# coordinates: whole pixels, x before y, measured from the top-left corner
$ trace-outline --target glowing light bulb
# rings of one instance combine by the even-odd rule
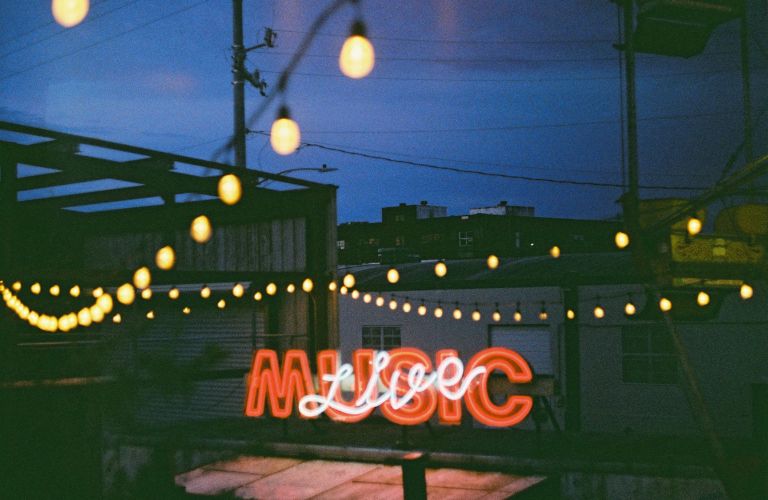
[[[99,297],[96,301],[96,306],[102,310],[105,314],[109,314],[112,310],[114,305],[112,297],[106,293]]]
[[[442,318],[444,312],[442,307],[438,305],[439,306],[435,308],[434,312],[434,316],[437,318]]]
[[[386,278],[387,280],[390,284],[394,284],[398,282],[400,278],[400,275],[398,270],[394,268],[390,268],[387,272]]]
[[[133,276],[133,283],[136,288],[140,289],[144,289],[150,286],[151,282],[151,274],[149,269],[145,266],[136,270]]]
[[[226,302],[224,299],[220,299],[217,303],[217,307],[220,309],[224,309],[226,306]]]
[[[211,289],[206,285],[205,285],[200,289],[200,294],[203,299],[208,299],[211,295]]]
[[[32,326],[37,326],[39,319],[39,314],[35,311],[30,311],[27,319],[28,323]]]
[[[497,309],[495,309],[492,314],[491,316],[493,321],[496,322],[497,322],[501,321],[502,317],[502,316],[499,310]]]
[[[672,303],[669,299],[665,298],[661,298],[659,302],[659,306],[661,310],[661,311],[666,312],[670,311],[672,308]]]
[[[337,285],[335,281],[331,281],[328,285],[329,292],[330,291],[332,292],[336,291],[337,287]]]
[[[219,179],[217,189],[218,195],[220,200],[227,205],[234,205],[238,203],[242,196],[242,186],[239,177],[233,174],[226,174]]]
[[[281,155],[290,155],[299,147],[301,138],[300,129],[297,123],[290,118],[290,114],[288,108],[283,105],[278,113],[277,119],[272,124],[270,136],[270,142],[272,147],[275,152]]]
[[[340,294],[343,295],[347,295],[349,289],[345,286],[342,286],[340,289]]]
[[[384,299],[382,296],[378,296],[375,302],[376,306],[381,307],[384,305]]]
[[[191,308],[187,306],[185,306],[182,310],[183,314],[188,315],[190,314],[191,310]]]
[[[747,283],[743,283],[740,287],[739,293],[741,298],[741,299],[746,300],[751,299],[753,296],[754,291],[752,287],[748,284]]]
[[[363,301],[366,303],[370,303],[372,299],[371,295],[367,293],[363,295]]]
[[[38,284],[37,282],[33,284],[32,284],[30,288],[30,290],[33,294],[37,295],[40,294],[41,290],[41,286],[39,282]]]
[[[121,314],[118,313],[114,315],[112,319],[112,322],[116,324],[120,324],[122,320]]]
[[[146,313],[146,318],[150,320],[156,319],[155,318],[155,314],[153,310],[151,310]]]
[[[624,308],[624,312],[626,316],[633,316],[637,311],[636,306],[630,301],[625,304]]]
[[[397,301],[395,299],[391,299],[388,305],[390,310],[394,310],[393,311],[397,309],[398,305]]]
[[[351,292],[351,297],[355,300],[357,300],[359,298],[360,294],[360,292],[356,289]]]
[[[460,320],[462,317],[462,312],[457,306],[454,310],[452,314],[454,319],[456,320]]]
[[[79,286],[77,285],[75,285],[70,288],[69,292],[72,297],[79,297],[81,290]]]
[[[427,313],[427,307],[423,304],[421,304],[417,309],[417,314],[420,316],[425,316]]]
[[[472,313],[471,316],[472,320],[476,322],[480,320],[482,316],[479,310],[479,309],[476,308]]]
[[[141,295],[142,299],[147,300],[151,299],[153,293],[151,288],[146,288],[141,291]]]
[[[447,269],[447,265],[442,261],[440,261],[435,264],[434,268],[434,272],[437,277],[441,278],[445,276],[446,276],[448,270]]]
[[[687,224],[687,231],[690,236],[694,236],[700,233],[702,229],[702,221],[696,217],[689,217]]]
[[[407,300],[403,303],[402,307],[402,311],[405,313],[410,313],[410,312],[412,309],[412,305]]]
[[[117,299],[121,304],[128,305],[132,304],[135,298],[135,291],[133,285],[126,283],[118,287],[116,295],[117,295]]]
[[[174,287],[169,290],[168,295],[171,300],[175,300],[179,298],[180,294],[180,292],[178,288]]]
[[[59,296],[60,292],[60,286],[55,284],[51,286],[49,290],[50,295],[55,296]]]
[[[286,290],[287,292],[291,294],[295,292],[296,288],[294,284],[292,283],[291,283],[287,285]]]
[[[622,231],[620,231],[615,234],[615,239],[614,237],[616,247],[620,249],[624,249],[629,245],[630,241],[629,235]]]
[[[104,318],[104,313],[101,308],[97,307],[99,306],[94,305],[89,308],[89,311],[93,322],[96,323],[100,323]]]
[[[89,308],[82,308],[77,314],[77,320],[79,325],[85,327],[89,327],[92,323],[92,319]]]
[[[605,316],[605,311],[603,307],[599,305],[598,305],[594,307],[593,313],[595,318],[598,319],[603,319]]]
[[[82,22],[88,13],[89,9],[89,0],[53,0],[51,8],[53,17],[57,23],[66,28],[75,26]]]
[[[702,307],[703,307],[707,306],[710,302],[710,295],[704,291],[700,291],[697,295],[697,304]]]
[[[548,318],[548,314],[545,308],[543,306],[538,316],[540,321],[546,321]]]
[[[22,286],[22,283],[19,281],[17,281],[12,284],[12,288],[14,291],[18,291],[21,290]]]
[[[95,298],[99,298],[104,292],[103,288],[102,287],[98,287],[92,291],[92,296]]]
[[[353,274],[349,273],[347,273],[344,277],[342,281],[343,285],[347,287],[348,288],[352,288],[356,285],[356,280]]]
[[[239,283],[237,283],[233,286],[232,293],[234,297],[239,298],[243,297],[245,290],[243,285]]]
[[[195,242],[202,244],[209,241],[212,235],[212,227],[210,221],[206,215],[200,215],[193,220],[190,226],[190,235]]]
[[[561,249],[557,246],[553,246],[550,250],[549,252],[551,257],[556,259],[560,257],[561,253]]]
[[[518,308],[513,314],[513,320],[516,322],[521,322],[522,320],[522,314]]]
[[[254,295],[254,300],[256,301],[260,301],[264,298],[263,297],[262,293],[257,291]]]
[[[176,257],[174,249],[170,246],[165,246],[156,251],[155,262],[158,268],[162,270],[170,270],[174,266]]]
[[[265,290],[268,295],[273,296],[277,293],[277,286],[275,283],[271,282],[266,286]]]
[[[375,54],[373,46],[366,37],[366,31],[364,23],[359,20],[352,24],[351,34],[345,41],[342,47],[339,57],[339,64],[341,72],[346,76],[350,78],[357,79],[367,76],[373,69],[375,62]]]
[[[574,310],[572,309],[567,309],[566,313],[566,317],[568,320],[572,320],[575,319],[576,315]]]
[[[499,263],[499,258],[495,255],[492,254],[487,257],[487,265],[489,269],[494,270],[498,268],[500,261]]]
[[[313,291],[314,285],[313,281],[309,278],[307,278],[303,280],[302,285],[302,289],[305,293],[309,293]],[[352,296],[354,297],[352,298],[358,298],[356,297]]]

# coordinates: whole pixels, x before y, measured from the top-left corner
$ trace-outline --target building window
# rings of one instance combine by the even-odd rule
[[[345,248],[345,240],[337,240],[337,244],[336,242],[337,248],[339,250],[344,250]]]
[[[362,347],[377,350],[390,350],[401,346],[401,330],[399,326],[362,326]]]
[[[626,383],[674,384],[678,381],[677,368],[677,362],[671,338],[666,328],[662,324],[626,325],[622,330],[622,380]]]
[[[459,243],[459,247],[465,247],[473,245],[473,237],[474,235],[472,231],[459,231],[458,234]]]

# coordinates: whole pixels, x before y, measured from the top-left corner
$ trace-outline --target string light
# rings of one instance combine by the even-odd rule
[[[112,311],[114,304],[112,298],[109,294],[105,293],[99,297],[96,301],[96,306],[102,310],[104,314],[108,314]]]
[[[635,315],[637,311],[637,309],[630,296],[630,298],[626,303],[624,307],[624,314],[628,317]]]
[[[472,320],[476,322],[481,320],[482,316],[477,304],[475,304],[475,308],[472,313],[471,316]]]
[[[342,286],[340,289],[340,294],[343,295],[347,295],[348,291],[348,288],[346,286]]]
[[[22,283],[19,281],[17,281],[12,284],[12,289],[15,291],[20,291],[22,287]]]
[[[168,270],[172,269],[175,263],[176,258],[174,249],[170,246],[164,246],[157,251],[155,257],[155,262],[157,267],[162,270]]]
[[[397,269],[393,268],[390,268],[387,272],[386,278],[387,280],[390,284],[394,284],[398,282],[400,278],[400,275]]]
[[[412,311],[412,306],[408,299],[406,298],[402,306],[402,311],[405,313],[410,313],[411,309]]]
[[[70,28],[75,26],[82,22],[87,15],[89,10],[89,0],[53,0],[51,6],[52,15],[58,24],[66,28]]]
[[[120,324],[122,320],[121,314],[119,313],[118,313],[114,315],[112,319],[112,322],[116,324]]]
[[[666,312],[670,311],[672,308],[672,303],[669,299],[662,297],[659,302],[659,306],[661,310],[661,311]]]
[[[36,295],[40,294],[41,290],[41,286],[40,283],[36,283],[38,282],[34,283],[33,283],[30,288],[31,293],[32,293]]]
[[[233,296],[237,298],[240,298],[244,296],[245,290],[244,286],[240,283],[236,283],[233,287],[232,292]]]
[[[72,297],[79,297],[81,290],[79,286],[77,285],[75,285],[70,288],[69,292]]]
[[[136,270],[133,276],[133,283],[136,288],[140,289],[144,289],[150,286],[151,282],[151,274],[149,269],[145,266]]]
[[[92,318],[90,313],[90,309],[86,307],[81,309],[77,314],[77,318],[79,326],[87,327],[92,324]]]
[[[427,308],[424,303],[423,301],[418,307],[417,310],[417,314],[420,316],[425,316],[427,313]]]
[[[500,310],[499,312],[499,307],[498,303],[495,303],[495,308],[492,314],[492,320],[497,323],[501,321],[502,317]]]
[[[438,306],[435,308],[434,312],[434,316],[437,318],[442,318],[444,312],[439,302],[438,301]]]
[[[375,53],[372,45],[366,37],[366,28],[364,23],[358,19],[351,25],[350,35],[345,41],[340,52],[339,59],[339,64],[341,72],[346,76],[350,78],[357,79],[367,76],[373,69],[375,62]]]
[[[104,291],[102,287],[97,287],[92,291],[92,295],[94,298],[98,298],[103,295]]]
[[[309,278],[307,278],[303,280],[302,285],[302,289],[305,293],[309,293],[313,291],[314,285],[313,281]],[[355,298],[357,297],[352,297]]]
[[[226,306],[226,302],[224,299],[220,299],[217,303],[217,307],[220,309],[224,309]]]
[[[278,112],[276,120],[272,124],[270,135],[270,142],[272,147],[275,152],[281,155],[290,155],[299,147],[301,138],[300,128],[296,122],[290,118],[290,113],[287,106],[282,106]]]
[[[293,283],[289,283],[286,288],[286,291],[290,294],[294,293],[296,289],[295,285]]]
[[[100,323],[104,318],[104,313],[101,308],[97,307],[99,306],[94,305],[89,308],[89,311],[93,322],[96,323]]]
[[[359,298],[360,294],[360,292],[356,289],[351,292],[351,297],[355,300],[357,300]]]
[[[743,283],[740,287],[739,294],[742,300],[748,300],[752,298],[754,292],[752,286],[746,283]]]
[[[151,310],[146,313],[146,318],[150,320],[156,319],[155,318],[155,314],[153,310]]]
[[[263,296],[261,292],[257,291],[254,295],[254,300],[257,301],[261,301],[263,298]]]
[[[217,190],[219,198],[223,203],[230,206],[238,203],[242,196],[242,187],[240,179],[235,174],[226,174],[219,179]]]
[[[274,296],[277,292],[277,285],[273,282],[269,282],[271,283],[268,283],[265,289],[266,293],[270,296]]]
[[[697,295],[696,299],[697,303],[700,307],[704,307],[708,305],[710,302],[710,295],[704,291],[700,291]]]
[[[443,261],[439,261],[435,264],[434,269],[434,271],[435,275],[439,278],[441,278],[445,277],[448,271],[447,269],[447,265]]]
[[[178,288],[174,287],[169,290],[168,295],[171,300],[175,300],[179,298],[180,294],[180,292]]]
[[[522,314],[520,308],[520,304],[519,300],[516,304],[516,308],[513,314],[513,320],[518,323],[522,321]]]
[[[462,317],[462,312],[459,307],[457,302],[454,310],[452,314],[454,319],[456,320],[460,320]]]
[[[550,249],[549,253],[551,257],[556,259],[560,257],[561,253],[561,251],[559,247],[558,246],[554,246]]]
[[[49,292],[51,296],[59,296],[60,292],[60,288],[59,285],[55,284],[49,288]]]
[[[384,304],[384,298],[381,296],[377,296],[375,303],[376,306],[378,307],[382,307]]]
[[[135,290],[133,286],[129,283],[125,283],[119,287],[118,287],[116,295],[119,302],[124,305],[128,305],[132,304],[135,298]]]
[[[336,291],[337,287],[337,285],[335,281],[331,281],[328,285],[329,292],[330,291],[332,292]]]
[[[601,305],[597,304],[594,308],[593,310],[593,314],[596,319],[603,319],[605,316],[605,310]]]
[[[622,249],[626,248],[630,243],[630,238],[628,234],[622,231],[618,231],[615,235],[614,241],[617,248]]]
[[[363,297],[363,301],[366,303],[370,303],[372,299],[371,295],[369,293],[365,293]]]
[[[569,320],[574,320],[576,316],[575,312],[574,310],[569,308],[566,312],[566,318]]]
[[[355,276],[351,273],[348,273],[343,277],[342,284],[348,288],[352,288],[355,286],[356,282]]]
[[[190,226],[190,235],[195,242],[202,244],[209,241],[212,235],[212,227],[210,221],[206,215],[200,215],[193,220]]]
[[[204,299],[208,299],[211,295],[211,289],[206,285],[205,285],[201,288],[200,292],[200,296]]]
[[[702,221],[696,217],[693,216],[688,219],[687,224],[687,231],[690,236],[694,236],[700,233],[702,229]]]
[[[187,306],[185,306],[182,310],[183,314],[188,315],[190,314],[191,310],[191,308]]]
[[[141,297],[145,300],[150,300],[153,294],[152,289],[150,288],[146,288],[141,291]]]
[[[398,305],[397,301],[395,299],[391,299],[388,305],[389,305],[390,310],[394,310],[393,311],[397,309]]]
[[[499,264],[499,259],[496,255],[490,254],[487,258],[486,264],[489,269],[494,270],[498,268]]]
[[[539,320],[543,321],[547,321],[548,317],[548,314],[544,303],[542,303],[542,307],[540,311],[538,316]]]

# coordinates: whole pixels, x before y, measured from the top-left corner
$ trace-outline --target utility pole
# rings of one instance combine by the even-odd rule
[[[636,243],[640,243],[639,238],[639,162],[637,128],[636,97],[635,53],[634,40],[634,0],[625,0],[623,4],[624,24],[624,33],[623,48],[625,59],[626,98],[627,128],[627,148],[628,186],[624,202],[624,213],[625,223]]]
[[[233,62],[232,70],[233,76],[233,100],[235,165],[242,168],[246,168],[246,142],[244,86],[243,68],[246,54],[243,42],[243,0],[232,0],[233,14],[233,54],[232,58]]]
[[[750,163],[754,158],[752,126],[750,67],[749,38],[749,33],[747,13],[747,6],[748,2],[744,2],[742,9],[740,20],[740,48],[742,81],[744,118],[744,145],[745,163]]]

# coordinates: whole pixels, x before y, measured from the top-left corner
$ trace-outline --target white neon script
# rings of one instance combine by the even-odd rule
[[[298,407],[300,414],[309,418],[318,416],[329,408],[350,415],[362,415],[388,402],[396,410],[403,408],[413,400],[416,394],[427,391],[433,386],[441,395],[450,400],[455,401],[462,399],[469,389],[473,379],[486,373],[487,369],[483,366],[477,366],[464,375],[464,364],[458,357],[450,356],[443,359],[435,370],[427,375],[427,367],[421,363],[412,364],[407,373],[407,391],[398,397],[398,389],[401,385],[401,377],[403,373],[399,370],[394,371],[389,380],[388,388],[380,392],[381,375],[390,363],[390,354],[385,351],[379,351],[373,361],[373,371],[363,392],[352,405],[337,401],[337,397],[340,393],[342,382],[346,379],[354,377],[354,370],[350,363],[343,363],[335,373],[323,375],[323,381],[331,383],[327,395],[309,394],[300,399]],[[446,373],[453,367],[453,375],[447,377]],[[458,384],[457,391],[452,388]]]

